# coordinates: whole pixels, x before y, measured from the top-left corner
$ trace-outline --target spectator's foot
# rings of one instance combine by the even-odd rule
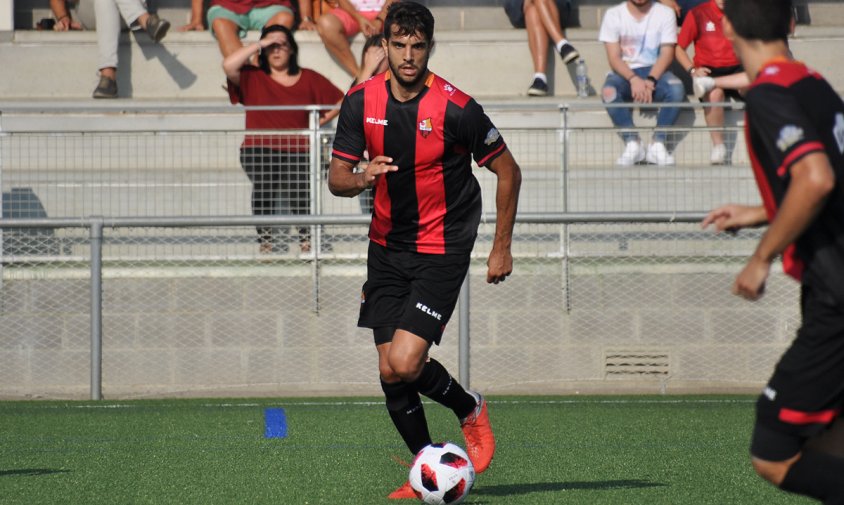
[[[91,96],[96,99],[115,98],[118,96],[116,80],[107,76],[101,75],[99,83]]]
[[[622,154],[618,159],[616,163],[621,166],[631,166],[644,160],[646,155],[644,148],[639,140],[632,140],[627,142],[625,149]]]
[[[714,78],[706,76],[701,77],[693,77],[693,91],[695,97],[700,98],[715,87]]]
[[[159,43],[165,36],[170,27],[169,21],[159,18],[157,14],[150,14],[146,24],[146,31],[152,40]]]
[[[562,60],[565,65],[575,60],[580,56],[578,51],[569,43],[564,43],[560,49],[560,55]]]
[[[536,76],[533,81],[527,92],[528,96],[547,96],[549,92],[548,86],[547,82],[543,80]]]
[[[665,146],[662,142],[652,142],[647,149],[646,160],[649,163],[661,166],[674,165],[675,161],[674,157],[668,152]]]
[[[724,144],[717,144],[712,147],[710,158],[710,163],[713,165],[722,165],[726,164],[727,160],[727,153],[726,148]]]

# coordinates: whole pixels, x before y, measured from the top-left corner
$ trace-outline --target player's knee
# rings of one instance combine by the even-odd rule
[[[766,461],[752,456],[751,462],[754,469],[757,474],[764,479],[777,486],[780,486],[791,465],[793,462],[792,460],[780,461]]]
[[[386,363],[380,363],[379,366],[379,374],[382,381],[388,383],[394,383],[399,382],[403,379]]]
[[[405,382],[414,382],[420,375],[423,365],[415,360],[404,358],[391,358],[389,364],[395,375]]]

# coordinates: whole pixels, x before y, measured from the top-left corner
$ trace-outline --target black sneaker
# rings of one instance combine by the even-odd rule
[[[533,81],[531,85],[528,90],[528,96],[547,96],[549,91],[547,83],[541,79],[537,77]]]
[[[575,60],[580,56],[578,51],[569,43],[565,43],[560,49],[560,55],[564,64],[567,64]]]
[[[106,76],[100,76],[100,80],[92,95],[93,98],[98,99],[117,98],[117,87],[116,80]]]
[[[170,27],[169,21],[160,19],[157,14],[150,14],[146,26],[146,31],[152,40],[156,42],[160,42],[163,39]]]

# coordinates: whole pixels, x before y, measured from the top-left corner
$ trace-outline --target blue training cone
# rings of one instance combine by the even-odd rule
[[[285,412],[283,408],[267,408],[264,410],[265,424],[265,438],[285,438],[287,435],[287,422]]]

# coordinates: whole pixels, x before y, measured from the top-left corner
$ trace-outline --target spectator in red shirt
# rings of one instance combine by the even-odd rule
[[[734,51],[731,42],[723,35],[722,24],[724,0],[710,0],[690,10],[684,20],[675,50],[675,56],[678,62],[689,71],[693,79],[695,95],[704,103],[723,102],[729,97],[740,100],[739,90],[749,86],[749,80]],[[713,145],[709,161],[713,164],[722,164],[729,163],[722,130],[717,129],[724,126],[724,111],[722,107],[704,107],[704,115],[707,126],[715,129],[710,132]],[[694,43],[694,62],[689,58],[686,49]]]
[[[259,42],[241,47],[224,60],[223,68],[227,77],[231,102],[251,106],[308,105],[339,105],[344,93],[318,72],[298,66],[298,47],[290,29],[279,24],[264,28]],[[309,136],[300,134],[253,134],[245,136],[240,151],[241,165],[253,184],[251,203],[254,215],[299,214],[310,214],[310,152]],[[304,110],[282,111],[248,110],[246,114],[246,129],[251,131],[260,130],[303,130],[309,127],[309,112]],[[261,253],[285,252],[288,244],[280,243],[286,232],[260,226],[258,230]],[[306,228],[300,228],[299,237],[301,252],[310,252],[310,237]],[[339,113],[338,109],[322,113],[318,124],[323,125]],[[248,63],[257,54],[260,68]]]
[[[273,25],[281,25],[293,29],[295,21],[292,1],[297,1],[301,18],[300,29],[315,30],[316,26],[311,17],[312,4],[310,0],[211,0],[206,16],[208,25],[218,43],[224,59],[243,46],[241,41],[249,30],[258,30]],[[187,25],[180,27],[180,31],[205,30],[202,21],[204,0],[191,0],[191,20]]]

